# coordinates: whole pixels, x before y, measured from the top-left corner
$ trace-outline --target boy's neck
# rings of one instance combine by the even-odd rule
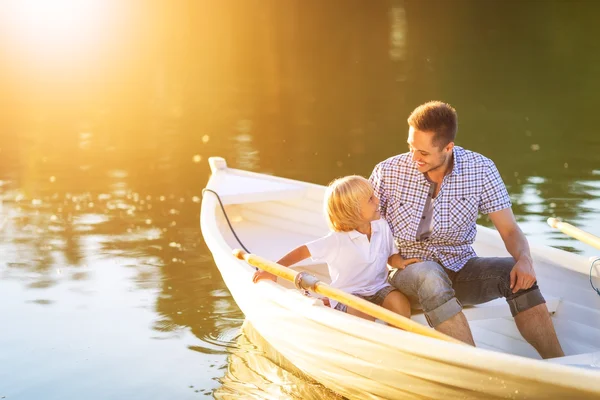
[[[370,238],[371,234],[371,222],[367,222],[361,224],[356,227],[356,231],[366,235]]]

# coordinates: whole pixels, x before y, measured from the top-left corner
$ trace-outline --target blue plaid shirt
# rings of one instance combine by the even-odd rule
[[[401,254],[404,258],[417,258],[437,262],[446,268],[456,271],[460,270],[469,259],[477,255],[472,247],[476,234],[476,221],[479,213],[487,214],[511,207],[511,202],[505,186],[493,161],[477,153],[454,146],[453,171],[444,177],[439,193],[433,201],[433,228],[429,238],[421,241],[417,239],[417,233],[430,187],[430,182],[418,171],[410,153],[401,154],[387,159],[377,165],[369,178],[380,201],[381,215],[388,221]]]

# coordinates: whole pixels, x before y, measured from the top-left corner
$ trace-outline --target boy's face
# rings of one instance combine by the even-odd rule
[[[379,205],[379,200],[373,192],[370,197],[365,197],[361,202],[361,216],[365,222],[369,222],[374,221],[380,218]]]

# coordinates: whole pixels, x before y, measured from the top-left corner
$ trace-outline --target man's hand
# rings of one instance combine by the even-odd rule
[[[256,283],[261,280],[266,279],[272,280],[273,282],[277,282],[277,277],[274,275],[266,271],[262,270],[257,270],[254,274],[252,279],[254,283]]]
[[[512,293],[516,293],[517,291],[522,290],[528,289],[535,283],[536,279],[535,272],[533,268],[533,264],[531,259],[529,257],[518,260],[511,271],[510,276],[510,288],[512,289]]]
[[[529,289],[536,281],[535,273],[533,267],[533,262],[530,255],[529,245],[524,235],[517,224],[511,209],[508,208],[488,214],[491,220],[500,234],[507,250],[517,262],[510,273],[510,287],[515,294],[518,290]]]

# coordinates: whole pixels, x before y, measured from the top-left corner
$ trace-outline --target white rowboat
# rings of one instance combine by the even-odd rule
[[[502,299],[465,309],[477,347],[446,342],[358,318],[330,309],[317,298],[304,296],[289,283],[264,281],[252,284],[254,268],[232,255],[232,249],[240,247],[226,220],[215,195],[207,192],[203,198],[201,212],[202,234],[235,301],[259,334],[285,358],[309,376],[333,391],[351,399],[421,399],[560,398],[579,399],[600,397],[600,297],[589,285],[590,262],[584,257],[545,246],[531,246],[538,279],[566,357],[542,361],[537,353],[519,334],[506,302]],[[275,261],[292,248],[329,232],[322,214],[324,186],[228,168],[224,159],[212,157],[209,161],[212,172],[207,188],[218,193],[235,232],[250,252]],[[479,226],[475,247],[479,256],[508,256],[499,234],[491,229]],[[327,266],[306,260],[293,268],[299,271],[309,271],[325,282],[329,281]],[[416,314],[411,319],[426,324],[422,314]],[[595,286],[600,286],[600,279],[593,277]]]

